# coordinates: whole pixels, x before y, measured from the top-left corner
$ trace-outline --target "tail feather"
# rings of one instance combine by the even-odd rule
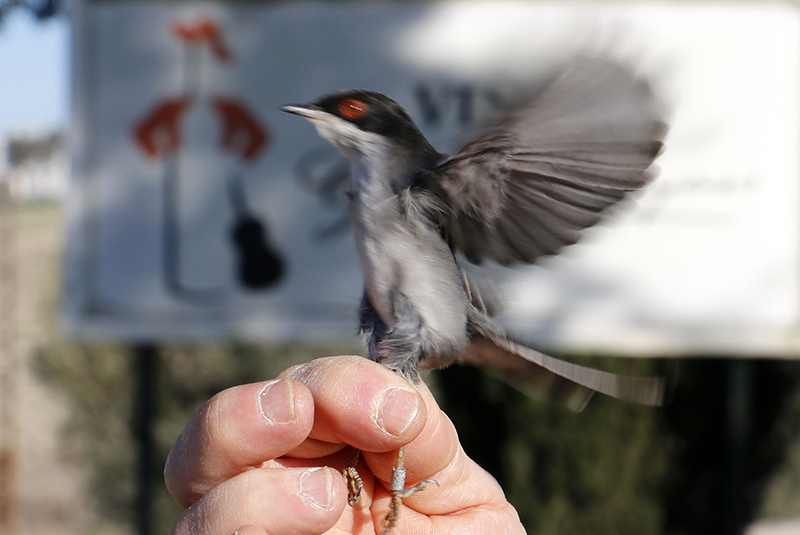
[[[664,397],[665,381],[660,377],[644,377],[620,375],[578,365],[549,356],[512,341],[507,339],[499,341],[500,346],[509,351],[560,376],[587,388],[621,400],[653,406],[662,406]]]
[[[575,412],[580,412],[587,404],[595,391],[562,377],[503,348],[482,336],[476,336],[468,348],[459,355],[460,362],[486,368],[496,373],[507,383],[534,399],[564,404]]]
[[[652,406],[660,406],[664,403],[665,381],[663,377],[643,377],[619,375],[575,364],[546,355],[510,339],[506,333],[496,324],[490,326],[485,323],[488,318],[484,318],[483,325],[478,325],[471,346],[460,355],[460,361],[497,367],[513,382],[533,380],[539,385],[558,385],[557,378],[563,378],[576,385],[568,395],[568,404],[575,409],[579,409],[586,404],[594,391],[622,400]],[[551,374],[556,376],[547,378]]]

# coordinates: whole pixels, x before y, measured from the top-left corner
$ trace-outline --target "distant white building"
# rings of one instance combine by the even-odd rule
[[[0,182],[7,182],[13,199],[17,202],[24,203],[47,201],[62,201],[67,189],[69,162],[66,146],[66,135],[60,131],[39,135],[13,135],[0,142],[0,149],[5,153],[0,164]]]

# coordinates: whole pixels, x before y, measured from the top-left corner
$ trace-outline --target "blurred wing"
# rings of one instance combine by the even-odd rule
[[[648,84],[618,64],[597,58],[580,58],[537,94],[510,112],[494,127],[467,145],[457,154],[419,179],[410,192],[440,224],[452,248],[462,252],[473,263],[489,257],[506,266],[517,261],[532,263],[539,257],[555,253],[561,248],[577,241],[581,230],[597,223],[603,210],[649,182],[648,169],[661,148],[665,127]]]

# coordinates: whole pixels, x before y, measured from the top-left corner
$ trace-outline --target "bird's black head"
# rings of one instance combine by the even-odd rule
[[[359,131],[369,134],[375,134],[399,144],[428,144],[406,111],[396,102],[383,94],[373,91],[352,89],[339,91],[323,97],[310,105],[286,106],[282,110],[306,117],[314,123],[322,135],[338,145],[346,144],[342,138],[347,135],[344,129],[333,127],[337,119],[351,125]]]
[[[410,130],[417,131],[416,127],[407,112],[394,100],[378,92],[363,90],[345,90],[323,97],[314,104],[321,109],[346,121],[353,123],[362,130],[375,133],[389,137],[401,136]]]

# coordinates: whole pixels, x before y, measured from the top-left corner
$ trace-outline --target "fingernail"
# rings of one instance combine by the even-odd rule
[[[415,419],[419,411],[419,406],[420,400],[417,394],[401,388],[391,388],[384,392],[383,398],[379,401],[376,422],[383,430],[394,436],[401,436]]]
[[[295,421],[295,416],[293,390],[291,382],[287,380],[280,380],[269,383],[263,387],[259,394],[259,404],[261,415],[266,419],[272,422],[279,423],[289,423]]]
[[[327,509],[331,506],[332,484],[331,471],[323,467],[306,470],[300,477],[300,495],[303,500],[310,504],[323,509]]]

